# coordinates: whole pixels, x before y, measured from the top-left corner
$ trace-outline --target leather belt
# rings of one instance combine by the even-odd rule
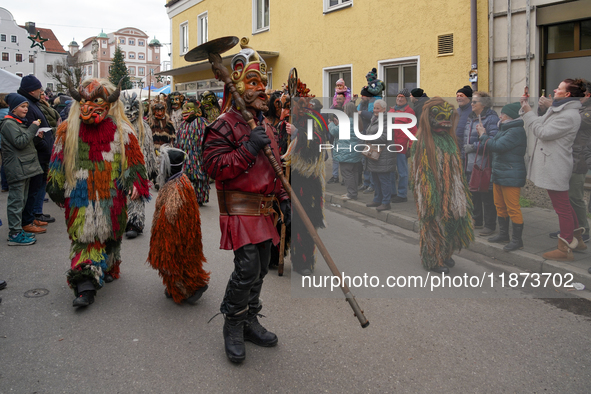
[[[237,191],[227,191],[217,190],[218,200],[220,215],[224,215],[235,216],[239,215],[244,216],[259,216],[261,215],[268,216],[274,213],[273,206],[274,195],[267,196],[260,194]]]

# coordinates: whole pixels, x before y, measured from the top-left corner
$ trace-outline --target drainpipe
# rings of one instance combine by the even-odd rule
[[[478,57],[477,44],[477,0],[471,0],[471,62],[471,66],[472,70],[477,70]],[[474,91],[478,90],[478,84],[477,80],[472,83],[472,88]]]

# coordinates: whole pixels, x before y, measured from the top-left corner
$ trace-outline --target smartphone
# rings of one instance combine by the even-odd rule
[[[524,95],[528,97],[529,97],[529,88],[530,87],[526,86],[524,88]]]

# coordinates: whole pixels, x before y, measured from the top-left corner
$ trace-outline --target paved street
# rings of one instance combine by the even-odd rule
[[[123,244],[122,278],[102,288],[92,306],[78,311],[71,306],[73,295],[65,284],[69,243],[61,210],[50,202],[45,211],[58,218],[32,247],[10,247],[0,241],[0,278],[8,281],[8,287],[0,292],[0,351],[3,357],[0,372],[0,393],[153,393],[234,392],[419,392],[474,393],[505,392],[588,393],[591,385],[591,303],[585,299],[548,297],[570,297],[575,291],[559,292],[554,289],[510,288],[501,286],[500,275],[521,272],[497,264],[492,258],[465,249],[457,258],[451,275],[494,279],[481,288],[425,289],[360,286],[351,288],[371,324],[363,330],[340,292],[324,288],[301,289],[301,276],[292,272],[288,260],[284,277],[271,270],[263,289],[264,306],[262,324],[277,333],[280,345],[269,349],[247,344],[247,360],[240,366],[226,360],[221,332],[223,316],[207,321],[217,313],[231,270],[233,253],[220,250],[216,200],[201,210],[203,241],[211,277],[210,288],[196,306],[177,305],[163,296],[163,286],[156,272],[144,263],[148,253],[149,233]],[[377,276],[383,285],[388,276],[426,276],[418,256],[418,234],[356,212],[327,204],[326,216],[327,228],[319,233],[335,261],[345,274]],[[5,223],[0,229],[0,239],[7,239],[6,193],[0,194],[0,217]],[[329,269],[318,254],[316,278],[329,275]],[[31,289],[48,289],[46,296],[28,299],[24,294]],[[151,222],[155,197],[148,206],[147,219]],[[590,298],[588,290],[576,294]]]

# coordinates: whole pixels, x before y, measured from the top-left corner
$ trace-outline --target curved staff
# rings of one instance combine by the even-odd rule
[[[220,54],[234,47],[239,41],[237,37],[231,36],[216,39],[203,44],[193,49],[185,55],[185,60],[189,62],[195,62],[208,59],[212,66],[212,70],[216,78],[224,83],[227,87],[242,115],[252,129],[257,126],[251,113],[247,110],[243,99],[237,91],[225,66],[223,66]],[[268,145],[263,149],[277,176],[281,181],[286,191],[289,195],[292,203],[310,234],[334,276],[341,277],[341,273],[337,267],[319,236],[301,204],[284,175],[281,166],[274,157],[271,149]],[[346,284],[342,283],[341,288],[346,298],[363,328],[369,327],[369,321],[366,319],[355,298]],[[243,38],[247,44],[248,38]]]

